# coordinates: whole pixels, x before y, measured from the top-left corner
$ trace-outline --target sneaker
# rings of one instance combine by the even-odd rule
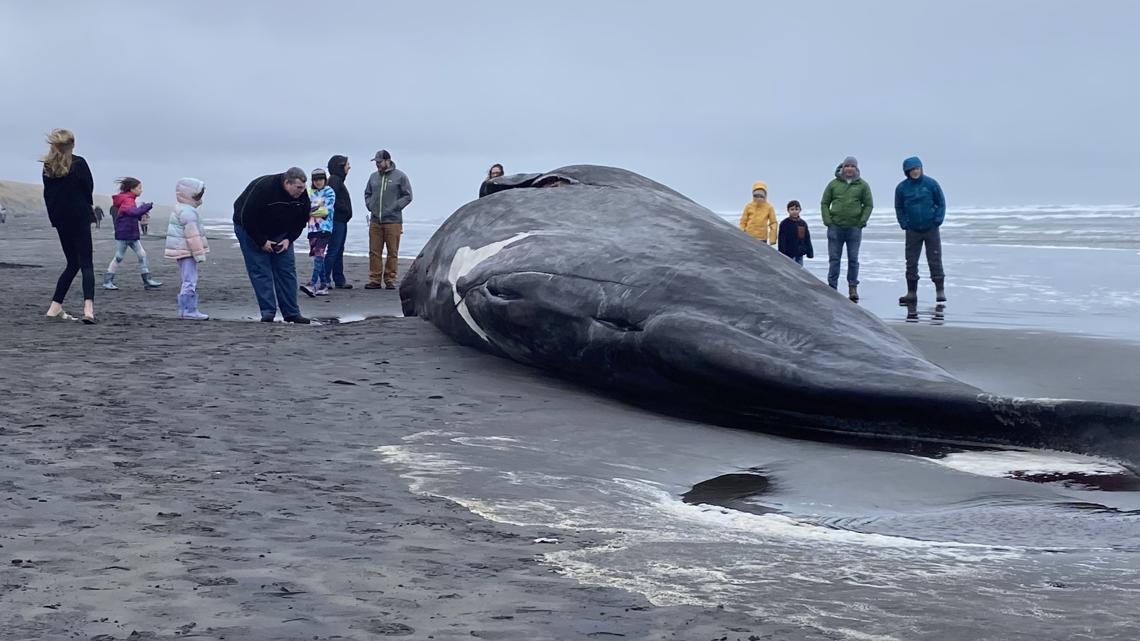
[[[329,287],[323,286],[319,288],[314,292],[314,296],[329,296]]]
[[[188,320],[194,320],[201,321],[210,319],[208,315],[197,311],[182,314],[178,317],[181,319]]]
[[[298,315],[298,316],[285,317],[284,320],[286,323],[301,324],[311,324],[311,320],[303,316]]]
[[[313,286],[309,284],[303,284],[298,288],[309,297],[313,297],[316,295]]]

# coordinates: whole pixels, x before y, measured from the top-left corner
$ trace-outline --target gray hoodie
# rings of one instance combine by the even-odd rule
[[[365,204],[370,213],[370,220],[382,223],[403,223],[403,209],[411,203],[413,198],[410,182],[406,174],[395,168],[395,162],[391,168],[383,173],[377,171],[372,173],[368,181],[364,194]]]

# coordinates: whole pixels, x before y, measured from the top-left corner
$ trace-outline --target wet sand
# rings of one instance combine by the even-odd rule
[[[53,232],[41,219],[13,216],[0,229],[0,318],[5,326],[0,355],[0,581],[0,639],[373,639],[395,636],[423,639],[818,639],[835,637],[789,623],[759,620],[724,608],[654,607],[638,594],[578,584],[542,561],[543,553],[605,543],[594,535],[489,523],[455,503],[409,491],[407,482],[373,450],[426,430],[461,430],[466,417],[488,412],[523,424],[532,413],[559,410],[575,422],[617,421],[608,404],[588,402],[594,392],[454,344],[421,320],[385,317],[344,324],[315,326],[173,319],[177,282],[174,264],[161,258],[162,238],[144,239],[161,290],[144,292],[131,254],[120,269],[120,291],[96,293],[97,327],[41,319],[63,261]],[[970,330],[946,326],[902,325],[898,328],[933,359],[968,381],[1000,393],[1132,401],[1140,385],[1138,344],[1008,330]],[[216,239],[200,283],[203,311],[227,318],[255,317],[257,310],[238,252],[222,239]],[[345,266],[357,289],[301,302],[304,314],[319,317],[388,316],[399,312],[397,291],[362,290],[366,268],[359,258]],[[100,275],[114,248],[106,225],[96,233],[96,272]],[[64,308],[79,311],[78,280]]]

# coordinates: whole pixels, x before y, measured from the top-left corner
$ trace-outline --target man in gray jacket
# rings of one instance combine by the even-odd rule
[[[373,159],[378,169],[369,178],[364,195],[366,207],[370,213],[369,228],[369,282],[365,285],[365,289],[395,289],[398,267],[398,253],[403,221],[403,209],[411,203],[413,197],[410,182],[406,174],[396,168],[391,156],[387,149],[376,152]],[[386,247],[387,253],[386,260],[382,261],[382,253]]]

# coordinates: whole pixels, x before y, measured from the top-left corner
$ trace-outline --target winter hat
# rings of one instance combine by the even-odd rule
[[[768,187],[766,183],[762,181],[758,181],[752,184],[752,191],[754,192],[758,190],[763,190],[767,196],[768,191]]]
[[[904,160],[903,165],[904,174],[908,174],[910,170],[917,168],[922,168],[923,166],[922,162],[918,156],[914,156],[908,158]]]
[[[176,198],[177,202],[197,207],[201,204],[201,197],[205,189],[205,182],[195,178],[186,177],[178,180],[176,184]]]
[[[841,167],[845,165],[851,165],[858,168],[858,164],[857,159],[853,156],[847,156],[841,164]]]
[[[382,149],[376,153],[372,160],[376,162],[383,160],[391,160],[392,158],[390,154],[387,150]]]
[[[316,168],[312,170],[310,175],[312,180],[322,179],[327,181],[328,177],[327,171],[323,168]]]

